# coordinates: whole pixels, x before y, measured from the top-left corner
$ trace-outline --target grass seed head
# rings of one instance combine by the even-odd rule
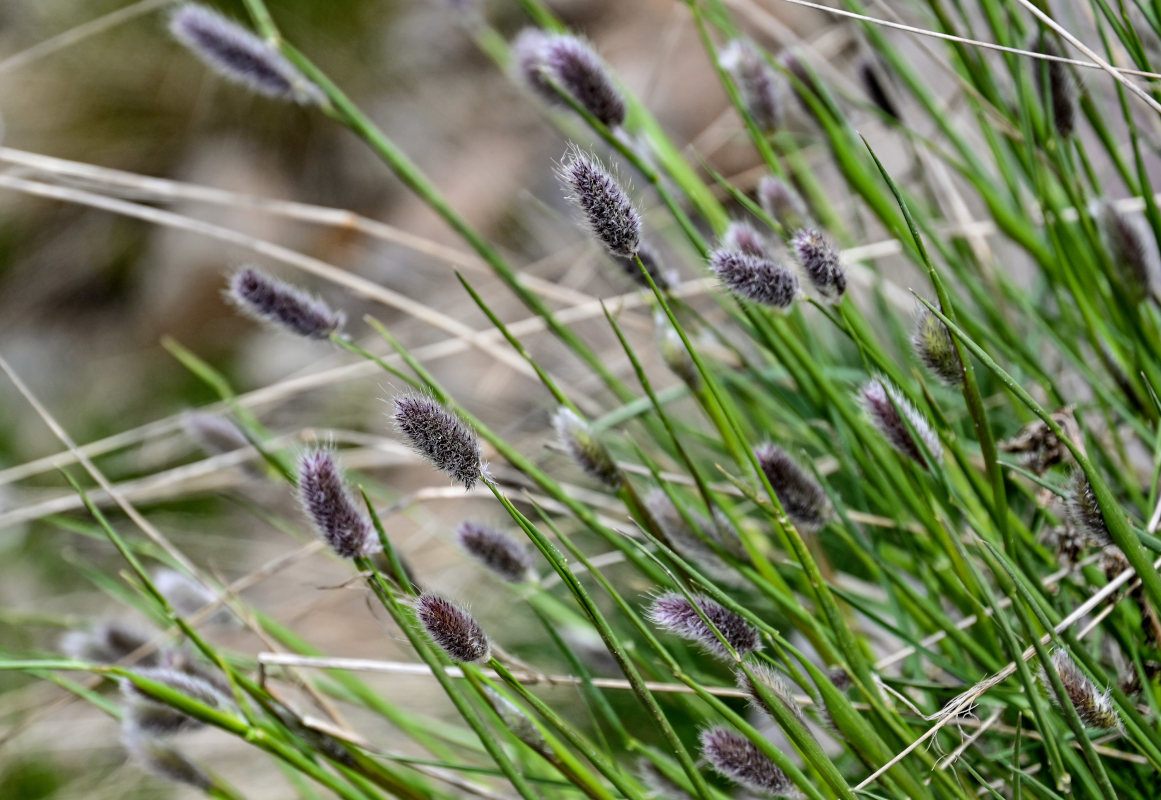
[[[106,664],[118,663],[150,644],[152,636],[129,625],[116,621],[107,621],[87,629],[70,631],[62,636],[59,646],[63,653],[74,659]],[[142,657],[134,663],[145,668],[158,664],[158,651]]]
[[[296,287],[276,279],[256,269],[247,266],[230,277],[226,294],[227,299],[243,313],[256,320],[307,338],[324,340],[343,326],[344,314],[332,310],[323,302]]]
[[[488,526],[471,521],[463,521],[457,529],[457,540],[462,549],[473,558],[504,580],[513,583],[518,583],[527,580],[533,569],[532,557],[527,547],[503,533]]]
[[[1113,543],[1104,517],[1090,483],[1081,470],[1077,469],[1070,475],[1066,488],[1066,494],[1064,499],[1066,523],[1088,545],[1107,546]]]
[[[169,743],[126,721],[122,727],[122,741],[133,762],[142,769],[168,781],[191,786],[207,793],[215,784],[210,776]]]
[[[298,495],[303,507],[321,538],[342,558],[360,558],[379,551],[381,546],[371,522],[351,497],[343,481],[332,450],[316,449],[305,453],[298,461]]]
[[[1066,65],[1058,61],[1037,59],[1031,61],[1038,87],[1043,93],[1045,72],[1047,77],[1047,92],[1052,114],[1052,123],[1058,135],[1066,139],[1075,133],[1077,85]],[[1031,49],[1049,56],[1059,56],[1059,51],[1054,44],[1044,39],[1039,39],[1032,43]]]
[[[833,514],[833,507],[825,492],[815,479],[781,448],[771,443],[765,443],[755,448],[754,453],[762,470],[791,521],[800,529],[806,532],[813,532],[824,526]]]
[[[129,680],[122,680],[121,690],[124,701],[124,716],[136,727],[152,735],[167,735],[200,727],[202,722],[152,696]],[[218,685],[190,672],[166,667],[154,667],[136,670],[138,675],[162,684],[214,709],[228,709],[234,706],[232,700],[222,692]]]
[[[803,198],[790,184],[779,178],[772,176],[765,176],[758,182],[757,195],[759,203],[764,212],[787,232],[801,229],[808,226],[811,221],[809,211]]]
[[[1147,231],[1135,220],[1118,211],[1111,202],[1100,203],[1098,222],[1111,259],[1115,277],[1130,300],[1138,304],[1153,293],[1161,276],[1161,259],[1158,255],[1156,243],[1151,233]]]
[[[799,293],[799,285],[797,277],[794,273],[770,260],[750,255],[738,251],[718,249],[711,253],[709,261],[710,268],[730,291],[750,301],[779,310],[788,310]]]
[[[922,466],[926,466],[921,449],[908,427],[908,423],[920,437],[934,461],[938,461],[942,454],[942,447],[938,437],[928,421],[900,391],[880,378],[876,378],[864,384],[860,391],[860,397],[865,411],[873,424],[888,443],[898,452]]]
[[[739,221],[735,221],[730,223],[722,237],[720,244],[723,250],[737,251],[752,256],[760,258],[771,258],[767,243],[761,233],[747,223]]]
[[[781,674],[764,664],[755,663],[747,665],[754,678],[752,680],[740,666],[734,674],[738,687],[746,692],[754,708],[767,716],[773,721],[777,722],[777,717],[760,694],[758,685],[784,706],[787,711],[796,718],[799,723],[805,727],[808,723],[801,707],[795,699],[792,689]]]
[[[560,178],[568,190],[567,199],[580,209],[590,230],[612,255],[624,258],[634,258],[640,246],[642,225],[641,219],[626,193],[613,176],[606,172],[596,159],[585,154],[574,145],[570,149],[558,172]]]
[[[1100,691],[1096,686],[1077,666],[1064,649],[1057,649],[1050,655],[1050,666],[1058,675],[1068,697],[1082,722],[1088,727],[1108,730],[1120,727],[1120,720],[1112,703],[1110,693]],[[1055,697],[1051,684],[1042,667],[1041,679],[1051,696]]]
[[[228,18],[200,4],[190,3],[177,8],[170,19],[170,30],[174,37],[223,78],[246,87],[257,94],[307,105],[326,102],[323,93],[300,73],[275,47]]]
[[[816,229],[803,229],[792,235],[791,246],[797,259],[808,279],[818,293],[826,300],[837,302],[846,291],[846,275],[840,263],[838,253],[830,243]]]
[[[571,95],[579,105],[609,128],[616,128],[623,124],[626,114],[625,101],[611,79],[603,62],[590,45],[578,37],[566,34],[556,34],[546,38],[542,45],[544,64],[557,84]]]
[[[469,490],[485,475],[480,446],[475,433],[467,423],[427,395],[417,394],[406,394],[395,398],[395,411],[393,417],[397,429],[403,434],[415,451],[425,457],[438,469]]]
[[[944,323],[925,307],[919,314],[911,339],[913,349],[920,361],[941,381],[949,386],[960,386],[963,382],[963,366],[950,332]]]
[[[456,663],[470,663],[488,660],[491,654],[489,642],[482,628],[472,616],[447,599],[427,592],[416,599],[415,608],[418,620],[430,639]]]
[[[797,789],[782,770],[751,741],[739,733],[723,726],[713,726],[702,731],[699,738],[703,757],[717,773],[750,791],[794,799],[800,796]]]
[[[665,592],[655,597],[648,611],[648,617],[658,627],[698,644],[708,653],[732,662],[733,657],[684,595],[674,592]],[[694,595],[698,608],[740,657],[760,649],[761,642],[758,630],[737,614],[700,595]]]
[[[719,63],[737,85],[744,107],[761,131],[770,132],[782,127],[783,113],[779,89],[779,76],[766,61],[762,54],[753,44],[740,40],[732,40],[719,52]]]
[[[611,489],[618,489],[624,480],[620,471],[608,450],[593,432],[587,422],[569,408],[561,406],[553,416],[552,424],[560,443],[586,474]]]

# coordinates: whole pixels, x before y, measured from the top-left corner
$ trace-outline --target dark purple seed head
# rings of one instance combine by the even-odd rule
[[[650,620],[658,627],[698,644],[708,653],[723,659],[732,661],[733,657],[685,596],[675,592],[666,592],[655,597],[648,613]],[[758,631],[741,617],[703,596],[695,595],[696,605],[740,657],[760,649],[761,643]]]
[[[254,319],[308,338],[325,339],[342,327],[344,320],[343,313],[333,311],[323,302],[296,287],[273,278],[254,268],[244,268],[231,276],[226,294],[227,299],[246,315]]]
[[[736,221],[730,223],[721,239],[720,245],[722,250],[735,251],[759,258],[769,259],[770,255],[767,243],[761,233],[745,222]]]
[[[589,44],[577,37],[565,34],[557,34],[547,38],[543,45],[544,63],[554,81],[574,98],[578,104],[609,128],[616,128],[624,122],[626,114],[625,102],[610,77],[604,64]]]
[[[864,89],[872,102],[885,115],[897,121],[901,121],[901,116],[897,107],[888,90],[888,83],[881,77],[879,65],[870,59],[862,61],[858,71],[860,79]]]
[[[141,769],[166,780],[194,787],[204,792],[211,790],[214,786],[214,781],[207,774],[169,743],[126,721],[122,727],[122,741],[132,761]]]
[[[426,395],[411,394],[395,397],[395,412],[393,418],[397,428],[405,437],[416,452],[425,457],[438,469],[469,490],[485,475],[480,446],[474,431],[460,418]]]
[[[1119,212],[1111,202],[1100,203],[1099,223],[1114,271],[1113,275],[1132,302],[1139,303],[1147,298],[1154,290],[1161,275],[1161,260],[1158,256],[1157,246],[1152,234],[1134,220]]]
[[[473,617],[445,598],[432,594],[424,594],[415,600],[415,608],[418,620],[430,639],[456,663],[466,663],[484,661],[490,658],[490,645],[482,629]]]
[[[318,449],[306,453],[299,459],[298,474],[298,495],[303,507],[321,538],[342,558],[361,558],[379,551],[381,547],[377,534],[368,518],[352,498],[344,483],[332,450]]]
[[[1120,720],[1111,700],[1111,692],[1102,692],[1079,668],[1064,649],[1057,649],[1050,656],[1050,666],[1058,675],[1070,701],[1084,725],[1094,728],[1108,730],[1120,727]],[[1041,679],[1054,701],[1060,703],[1052,689],[1051,683],[1042,665],[1041,672]]]
[[[811,220],[805,201],[794,188],[781,179],[771,176],[765,176],[758,182],[757,193],[759,203],[765,213],[788,233],[808,226]]]
[[[537,28],[530,27],[522,30],[513,40],[511,46],[512,67],[517,78],[542,99],[553,105],[561,105],[563,101],[546,78],[546,46],[552,36]]]
[[[926,418],[893,386],[888,386],[883,379],[876,378],[864,384],[860,391],[860,398],[865,411],[874,425],[891,446],[898,452],[922,466],[926,466],[920,447],[912,436],[907,424],[908,421],[924,443],[933,460],[938,461],[942,454],[942,447],[937,435]]]
[[[777,722],[777,717],[762,695],[762,690],[779,703],[805,727],[807,720],[788,683],[778,672],[763,664],[757,663],[747,665],[753,676],[752,680],[741,667],[737,669],[735,675],[738,687],[747,693],[748,698],[755,709]]]
[[[182,6],[173,13],[169,27],[173,36],[208,66],[225,79],[244,86],[261,95],[308,105],[325,103],[325,95],[301,74],[276,48],[233,21],[202,5],[190,3]]]
[[[715,726],[701,731],[700,738],[702,755],[717,773],[750,791],[791,798],[800,797],[799,792],[783,771],[751,741],[737,732],[722,726]]]
[[[1060,61],[1035,59],[1031,63],[1039,91],[1044,92],[1045,73],[1047,78],[1047,92],[1052,114],[1052,123],[1059,136],[1066,138],[1072,136],[1075,131],[1075,114],[1077,86],[1066,65]],[[1030,44],[1030,49],[1048,56],[1059,56],[1059,51],[1054,44],[1044,38],[1037,38]]]
[[[635,257],[613,256],[629,278],[647,290],[649,286],[637,262],[638,258],[658,288],[664,290],[672,288],[675,282],[674,272],[670,271],[664,271],[660,256],[656,249],[645,241],[640,240],[638,246]]]
[[[791,246],[799,263],[810,282],[823,298],[836,303],[841,298],[846,288],[846,275],[840,263],[838,253],[819,231],[812,229],[801,229],[791,239]]]
[[[770,260],[731,250],[717,250],[710,254],[710,268],[730,291],[753,302],[779,310],[787,310],[799,294],[799,285],[797,277],[794,273]]]
[[[781,448],[770,443],[764,443],[755,448],[754,452],[760,466],[788,517],[800,529],[806,532],[813,532],[824,526],[833,515],[833,507],[825,492],[815,479]]]
[[[942,321],[924,307],[918,318],[911,339],[914,352],[923,364],[941,381],[949,386],[960,386],[963,381],[964,368],[950,331]]]
[[[744,106],[746,110],[760,130],[770,132],[781,127],[783,118],[782,105],[779,93],[779,76],[765,60],[760,51],[750,43],[734,39],[719,52],[719,63],[736,84]]]
[[[560,443],[586,474],[611,489],[618,489],[623,484],[623,476],[608,450],[592,431],[587,422],[569,408],[561,406],[553,416],[552,424]]]
[[[547,755],[551,752],[546,739],[540,730],[528,715],[512,701],[491,687],[485,687],[485,698],[507,728],[522,742],[537,752]]]
[[[122,661],[151,643],[151,638],[148,634],[122,622],[111,621],[101,623],[90,629],[69,631],[60,640],[60,648],[63,653],[74,659],[106,664],[114,664]],[[144,668],[158,664],[158,654],[155,652],[141,658],[136,663]]]
[[[532,557],[527,547],[501,532],[490,527],[471,521],[463,521],[457,529],[457,539],[459,544],[470,556],[506,581],[514,583],[522,582],[528,579],[533,569]]]
[[[1091,485],[1082,471],[1078,469],[1071,474],[1066,488],[1067,493],[1064,499],[1066,520],[1074,535],[1079,537],[1086,545],[1104,547],[1112,544],[1111,536]]]
[[[808,98],[813,97],[821,97],[821,88],[813,72],[795,53],[786,52],[779,60],[782,66],[792,78],[790,82],[792,90],[801,107],[806,114],[813,117],[815,112]]]
[[[567,198],[582,211],[589,228],[612,255],[631,259],[639,250],[642,225],[641,219],[625,192],[613,177],[594,159],[583,153],[575,145],[570,147],[567,157],[559,169],[559,176],[568,188]]]
[[[151,734],[166,735],[199,727],[201,722],[155,698],[127,679],[120,684],[125,706],[124,711],[126,718],[132,721],[133,725]],[[216,710],[233,708],[232,700],[220,691],[217,685],[189,672],[162,667],[156,667],[136,670],[138,675],[162,684]]]

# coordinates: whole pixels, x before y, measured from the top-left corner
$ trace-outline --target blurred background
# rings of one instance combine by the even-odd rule
[[[377,316],[413,349],[431,347],[428,365],[458,398],[536,459],[572,469],[548,447],[549,400],[534,382],[491,353],[457,341],[446,320],[486,330],[487,322],[452,276],[458,268],[509,321],[528,316],[359,140],[318,113],[257,97],[214,76],[168,37],[168,2],[6,0],[0,4],[0,172],[30,185],[62,187],[73,194],[60,200],[0,186],[0,352],[77,443],[97,442],[95,461],[190,559],[225,583],[246,580],[242,597],[332,655],[407,660],[406,647],[350,580],[350,570],[313,547],[288,488],[235,458],[209,460],[182,427],[183,415],[220,398],[173,355],[183,347],[214,367],[268,428],[294,446],[328,438],[344,448],[344,464],[370,479],[383,502],[418,492],[417,500],[390,518],[391,532],[426,584],[469,602],[480,619],[505,618],[505,642],[519,651],[521,625],[507,598],[457,552],[451,538],[460,518],[496,514],[491,503],[468,500],[398,446],[385,415],[391,382],[327,345],[281,336],[238,316],[220,297],[226,273],[251,263],[306,286],[347,312],[353,337],[371,344],[363,314]],[[558,306],[590,304],[579,330],[627,372],[593,299],[612,299],[630,333],[648,340],[651,326],[629,280],[591,244],[569,215],[552,171],[567,141],[540,106],[479,50],[466,23],[478,12],[509,38],[528,22],[514,2],[466,3],[435,0],[272,0],[270,7],[287,38],[318,63],[428,175],[456,208],[491,239]],[[91,528],[51,458],[62,446],[7,380],[0,385],[0,648],[9,652],[54,652],[63,633],[109,618],[147,625],[116,600],[124,564]],[[621,82],[644,101],[679,145],[745,190],[762,174],[681,3],[670,0],[572,0],[550,4],[571,27],[592,39]],[[195,796],[127,766],[114,720],[51,684],[0,675],[0,798],[138,798]],[[751,27],[745,32],[773,52],[802,47],[854,90],[867,55],[846,25],[774,0],[740,0],[732,5]],[[361,299],[238,243],[74,202],[96,196],[169,212],[288,249],[369,279],[408,298],[394,307]],[[190,737],[192,751],[251,798],[290,797],[289,785],[273,763],[209,730]],[[606,401],[574,359],[557,353],[549,336],[533,331],[525,339],[595,413]],[[425,677],[367,676],[385,696],[434,714],[449,713]],[[293,214],[327,219],[319,223],[252,208],[254,196],[355,212],[363,221],[295,206]],[[271,647],[239,625],[206,629],[215,642],[247,654]],[[407,752],[409,744],[382,723],[354,718],[350,724],[388,752]],[[667,266],[689,281],[703,271],[660,231]],[[177,185],[150,185],[132,176],[157,177],[235,194],[198,199]],[[242,20],[240,2],[212,5]],[[895,164],[907,164],[907,153],[884,149]],[[89,172],[85,164],[133,174]],[[447,316],[435,325],[424,308]],[[638,192],[646,210],[657,201]]]

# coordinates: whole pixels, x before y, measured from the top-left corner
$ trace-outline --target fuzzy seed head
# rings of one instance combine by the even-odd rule
[[[664,290],[670,289],[676,282],[676,272],[664,270],[660,255],[653,246],[642,240],[637,245],[636,257],[613,256],[628,277],[643,288],[650,288],[637,262],[638,257],[657,288]]]
[[[153,697],[127,679],[121,682],[121,690],[125,705],[124,712],[127,720],[131,720],[133,725],[148,733],[155,735],[167,735],[200,727],[201,722]],[[233,706],[232,701],[213,683],[190,672],[164,667],[154,667],[136,671],[139,676],[158,682],[214,709],[227,709]]]
[[[795,189],[784,181],[773,176],[765,176],[758,182],[757,193],[759,203],[765,213],[786,231],[794,231],[806,227],[810,222],[810,215],[805,202]]]
[[[815,112],[807,98],[812,96],[820,97],[822,93],[821,88],[814,74],[796,54],[788,52],[779,58],[782,67],[792,76],[791,87],[793,92],[801,107],[806,114],[813,116]]]
[[[710,254],[710,268],[730,291],[753,302],[779,310],[787,310],[799,293],[799,285],[797,277],[794,273],[770,260],[731,250],[717,250]]]
[[[179,7],[170,18],[170,30],[173,36],[220,76],[262,95],[307,105],[324,103],[326,97],[271,45],[233,21],[202,5],[191,3]]]
[[[486,661],[491,655],[489,642],[480,625],[472,616],[447,599],[427,592],[415,600],[415,608],[418,620],[430,639],[456,663],[468,663]]]
[[[592,431],[588,424],[578,415],[567,407],[560,407],[552,418],[552,424],[560,443],[586,474],[611,489],[618,489],[623,481],[621,473],[608,450]]]
[[[188,785],[207,792],[215,786],[213,780],[202,770],[179,751],[167,742],[134,725],[126,723],[122,728],[122,741],[133,762],[142,769],[161,778],[177,783]]]
[[[750,43],[734,39],[720,51],[719,62],[724,70],[729,74],[737,86],[746,110],[760,130],[770,132],[780,127],[783,119],[782,105],[779,95],[779,77],[766,61],[759,50]]]
[[[457,529],[457,540],[462,549],[477,561],[506,581],[513,583],[519,583],[528,579],[533,568],[532,558],[527,547],[501,532],[485,525],[471,521],[463,521]]]
[[[950,332],[944,323],[925,307],[918,316],[911,340],[914,351],[919,359],[940,381],[949,386],[960,386],[963,381],[964,368]]]
[[[864,409],[871,421],[880,433],[895,450],[920,465],[925,466],[922,451],[908,428],[908,422],[922,440],[933,460],[938,462],[942,454],[942,447],[938,437],[928,421],[896,387],[886,384],[884,379],[876,378],[864,384],[859,393]]]
[[[303,507],[319,535],[339,557],[353,559],[367,556],[382,549],[377,534],[370,521],[351,497],[344,483],[333,453],[330,449],[318,449],[307,452],[300,458],[298,468],[298,495]]]
[[[111,621],[101,623],[90,629],[69,631],[61,638],[59,646],[63,653],[74,659],[106,664],[120,663],[135,652],[149,645],[152,638],[147,634],[121,622]],[[135,663],[143,667],[155,666],[159,655],[155,652],[141,658]]]
[[[491,687],[485,687],[485,696],[488,702],[504,724],[519,740],[534,750],[543,754],[549,752],[548,743],[540,730],[524,711],[507,698]]]
[[[737,221],[730,223],[721,240],[721,250],[735,251],[759,258],[768,259],[770,255],[767,243],[761,233],[745,222]]]
[[[823,298],[836,303],[846,291],[846,275],[840,263],[838,253],[819,231],[812,229],[803,229],[794,234],[791,241],[791,246],[799,263],[810,282]]]
[[[1052,122],[1059,136],[1066,138],[1072,136],[1075,131],[1076,84],[1064,63],[1037,59],[1031,63],[1040,92],[1044,91],[1044,73],[1047,73],[1047,90],[1052,112]],[[1058,56],[1060,51],[1051,42],[1042,39],[1032,43],[1031,48],[1045,55]]]
[[[1089,727],[1108,730],[1120,727],[1120,720],[1112,704],[1110,691],[1101,692],[1095,685],[1078,667],[1065,650],[1057,649],[1050,655],[1050,664],[1059,677],[1067,695],[1082,722]],[[1041,680],[1051,696],[1055,697],[1051,684],[1042,666]]]
[[[310,339],[325,339],[342,327],[344,320],[343,314],[332,310],[323,302],[296,287],[276,279],[256,269],[247,267],[231,276],[226,293],[226,298],[244,314],[256,320]]]
[[[480,446],[475,433],[467,423],[426,395],[408,394],[395,398],[395,412],[393,417],[396,427],[405,437],[416,452],[425,457],[438,469],[469,490],[485,475]]]
[[[901,116],[895,103],[888,92],[887,87],[881,77],[879,68],[873,61],[868,59],[861,64],[858,71],[862,85],[872,103],[885,115],[897,121],[901,121]]]
[[[773,721],[777,722],[776,716],[759,692],[759,686],[780,703],[805,727],[807,720],[788,683],[778,672],[764,664],[755,663],[747,666],[753,675],[753,680],[740,668],[736,670],[735,677],[739,688],[746,692],[754,708],[767,716]]]
[[[1112,203],[1105,202],[1100,205],[1099,223],[1117,278],[1126,294],[1133,303],[1140,303],[1154,291],[1161,276],[1161,264],[1156,243],[1150,232],[1146,230],[1135,220],[1118,211]]]
[[[702,755],[717,773],[751,791],[789,798],[800,798],[800,793],[783,771],[752,742],[737,732],[722,726],[715,726],[701,731],[700,738]]]
[[[203,413],[190,413],[182,421],[183,431],[208,455],[217,455],[248,447],[249,443],[243,433],[229,420],[215,414]]]
[[[545,49],[551,35],[537,28],[529,27],[520,31],[511,43],[511,55],[515,76],[543,100],[554,105],[562,105],[563,101],[546,78]]]
[[[626,114],[626,105],[620,93],[613,83],[604,64],[589,44],[577,37],[565,34],[558,34],[547,37],[542,46],[544,68],[548,70],[554,81],[574,98],[578,104],[609,128],[616,128],[624,122]]]
[[[178,614],[185,616],[193,615],[205,607],[217,601],[217,597],[208,588],[184,574],[168,568],[162,568],[155,571],[152,576],[153,583]],[[207,620],[208,624],[224,626],[236,624],[238,620],[226,607],[219,607]]]
[[[760,466],[787,515],[797,528],[805,532],[813,532],[824,526],[833,515],[833,507],[825,492],[815,479],[781,448],[770,443],[765,443],[755,448],[754,452]]]
[[[615,179],[593,158],[583,153],[574,145],[570,149],[557,174],[568,189],[567,199],[580,209],[591,231],[612,255],[627,258],[634,257],[640,247],[642,222],[628,196]]]
[[[1112,544],[1111,536],[1091,485],[1082,471],[1078,469],[1071,474],[1067,486],[1067,493],[1064,499],[1066,525],[1088,546],[1107,546]]]
[[[713,631],[698,614],[692,603],[681,594],[674,592],[665,592],[655,597],[648,613],[650,620],[658,627],[699,645],[708,653],[731,662],[733,658]],[[740,657],[760,649],[761,643],[758,631],[741,617],[702,595],[694,595],[697,606]]]

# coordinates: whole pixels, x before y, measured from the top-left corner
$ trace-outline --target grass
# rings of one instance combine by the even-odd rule
[[[1023,0],[823,7],[848,21],[889,105],[807,47],[759,54],[756,69],[777,90],[787,125],[766,131],[749,111],[753,79],[718,61],[719,50],[770,13],[741,0],[686,0],[679,12],[713,65],[734,112],[732,135],[755,151],[765,173],[799,189],[839,251],[847,292],[835,303],[821,297],[784,247],[795,230],[746,185],[734,184],[682,147],[610,71],[628,117],[612,128],[563,72],[527,93],[560,132],[636,183],[631,201],[655,205],[642,235],[664,246],[687,280],[662,289],[638,256],[638,289],[603,300],[532,276],[452,205],[435,182],[316,63],[311,41],[283,38],[275,6],[244,0],[252,28],[319,90],[318,112],[344,127],[461,240],[471,256],[336,208],[262,200],[2,148],[0,159],[32,171],[0,173],[0,187],[195,233],[280,262],[390,309],[406,310],[448,338],[414,346],[371,314],[329,337],[338,365],[241,395],[190,343],[166,346],[220,401],[209,410],[230,417],[246,441],[256,482],[294,489],[296,443],[318,438],[319,418],[288,438],[266,430],[252,410],[263,402],[332,381],[379,376],[392,393],[409,388],[456,414],[480,439],[492,463],[475,489],[448,491],[438,482],[405,496],[358,469],[363,431],[330,431],[384,553],[352,560],[348,583],[373,603],[413,659],[352,659],[319,649],[242,592],[296,560],[327,557],[305,522],[240,498],[248,513],[285,531],[292,550],[228,586],[185,554],[147,508],[158,495],[226,489],[212,480],[240,458],[235,451],[116,484],[94,460],[178,430],[176,417],[80,446],[5,360],[0,365],[65,451],[0,472],[8,483],[60,468],[76,497],[4,510],[5,524],[36,518],[116,550],[127,568],[83,569],[84,578],[167,633],[107,658],[23,648],[0,652],[0,670],[56,685],[131,730],[140,708],[103,690],[116,679],[275,763],[294,797],[726,797],[735,779],[812,798],[1153,798],[1161,762],[1156,675],[1161,671],[1161,483],[1158,212],[1150,170],[1159,155],[1154,60],[1161,49],[1161,6],[1136,0],[1038,4]],[[456,664],[418,625],[412,606],[427,577],[407,563],[392,521],[430,498],[486,501],[537,557],[537,580],[470,590],[500,593],[534,634],[487,620],[493,653],[480,664]],[[147,203],[179,197],[340,226],[447,261],[490,326],[477,330],[458,316],[284,246]],[[444,384],[431,362],[471,349],[527,378],[540,408],[577,411],[590,427],[547,459],[489,420],[488,403]],[[745,220],[765,236],[770,260],[797,270],[804,292],[782,313],[731,292],[704,270],[730,220]],[[210,763],[144,754],[146,767],[217,798],[248,797]],[[423,675],[447,697],[446,714],[379,693],[360,674]],[[508,36],[475,11],[461,12],[462,30],[498,68],[514,74]],[[177,640],[189,649],[172,672],[210,674],[223,700],[211,703],[141,667],[178,654]],[[647,593],[686,597],[700,649],[659,626]],[[264,647],[230,646],[203,624],[218,606],[228,607]],[[191,578],[206,606],[179,608],[154,582],[161,565]],[[698,733],[713,725],[735,731],[746,758],[706,754]],[[918,354],[910,337],[917,315],[930,315],[949,334]],[[764,467],[756,446],[777,443],[802,470],[792,478]],[[547,32],[565,29],[540,0],[520,0],[520,14]],[[749,654],[734,646],[736,630],[754,631],[762,646]],[[385,724],[407,743],[406,754],[375,740]],[[1077,664],[1076,673],[1044,668],[1057,650]],[[785,688],[754,680],[757,667],[781,674]],[[151,731],[154,741],[182,749],[185,738]],[[803,525],[804,501],[826,524]],[[582,629],[601,655],[566,635]],[[118,187],[139,189],[144,200],[120,199]],[[35,683],[3,683],[14,698]],[[657,488],[676,514],[657,513]],[[867,381],[886,386],[876,406]],[[591,460],[612,464],[594,481]],[[54,178],[86,177],[85,189]]]

